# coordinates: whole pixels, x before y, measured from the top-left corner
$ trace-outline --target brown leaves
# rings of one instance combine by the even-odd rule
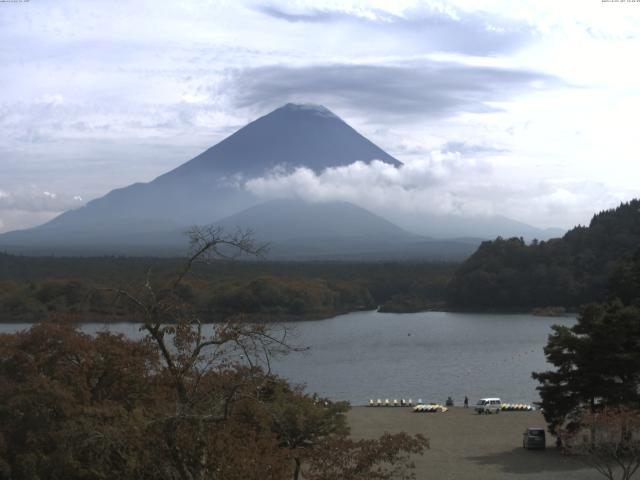
[[[580,420],[580,427],[571,432],[564,432],[563,441],[567,453],[581,456],[587,464],[607,478],[611,480],[618,478],[625,480],[631,479],[640,467],[640,410],[626,407],[606,407],[594,412],[585,411]]]
[[[33,326],[30,331],[3,336],[0,346],[0,435],[6,441],[3,455],[11,472],[10,478],[61,478],[86,475],[94,479],[99,472],[109,473],[138,472],[144,467],[153,472],[150,450],[144,448],[146,420],[140,411],[152,416],[155,396],[153,379],[157,372],[157,355],[145,345],[110,334],[100,334],[95,338],[81,333],[68,324],[45,324]]]
[[[353,440],[346,437],[330,437],[321,445],[310,453],[306,459],[308,467],[304,475],[304,479],[315,480],[389,480],[395,478],[415,478],[411,471],[413,466],[410,456],[423,454],[425,448],[429,448],[429,441],[422,435],[411,436],[405,433],[393,434],[387,434],[375,440]]]

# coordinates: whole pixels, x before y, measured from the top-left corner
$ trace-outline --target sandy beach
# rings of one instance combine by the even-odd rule
[[[417,479],[560,479],[564,480],[581,479],[597,479],[601,477],[578,459],[561,455],[555,447],[555,439],[547,435],[547,450],[526,450],[522,448],[522,433],[526,427],[546,426],[540,412],[502,412],[497,415],[477,415],[470,409],[455,407],[444,413],[414,413],[411,408],[395,407],[353,407],[348,416],[354,438],[374,438],[385,432],[393,433],[403,431],[413,434],[421,433],[430,439],[431,448],[423,455],[415,458]]]

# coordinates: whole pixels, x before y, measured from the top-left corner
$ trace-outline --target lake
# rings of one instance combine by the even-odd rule
[[[273,370],[294,382],[307,384],[307,390],[335,399],[349,400],[353,404],[366,404],[370,398],[408,398],[442,402],[450,395],[458,405],[467,394],[471,403],[482,397],[501,397],[504,402],[530,403],[539,399],[530,372],[548,369],[542,350],[553,324],[573,325],[576,318],[551,318],[520,314],[493,314],[430,312],[410,314],[395,314],[370,311],[352,313],[318,321],[288,322],[285,327],[292,330],[295,344],[308,347],[308,352],[292,354],[274,361]],[[106,329],[123,333],[132,338],[139,338],[138,325],[121,323],[107,325],[94,323],[81,325],[83,330],[90,333]],[[28,324],[0,324],[0,333],[29,328]]]

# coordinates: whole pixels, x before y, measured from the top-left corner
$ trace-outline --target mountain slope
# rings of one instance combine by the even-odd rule
[[[456,240],[436,241],[405,231],[394,224],[358,206],[345,202],[309,203],[303,201],[282,199],[271,201],[250,208],[215,223],[228,231],[251,229],[260,241],[269,242],[270,246],[267,258],[276,259],[326,259],[372,260],[387,259],[404,260],[408,259],[453,260],[458,261],[467,257],[481,242],[470,240]]]
[[[228,231],[251,229],[260,241],[269,242],[270,246],[268,256],[272,258],[307,258],[331,255],[359,255],[365,252],[401,250],[404,244],[422,239],[422,237],[406,232],[390,222],[362,208],[346,202],[312,203],[296,200],[281,199],[267,202],[250,208],[215,223]]]
[[[310,203],[302,201],[281,199],[267,202],[250,208],[215,223],[230,231],[240,228],[253,230],[258,238],[273,242],[331,238],[347,238],[368,237],[378,239],[401,240],[405,241],[422,239],[423,237],[406,232],[392,223],[362,208],[346,202]]]

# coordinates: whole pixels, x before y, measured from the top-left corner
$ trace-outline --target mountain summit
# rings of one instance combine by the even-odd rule
[[[367,162],[377,159],[397,166],[401,163],[360,134],[328,109],[321,105],[289,103],[254,121],[190,161],[158,178],[159,182],[177,177],[212,173],[228,175],[241,173],[245,176],[257,176],[277,166],[295,167],[302,166],[312,169],[318,173],[325,168],[347,165],[359,160]]]

